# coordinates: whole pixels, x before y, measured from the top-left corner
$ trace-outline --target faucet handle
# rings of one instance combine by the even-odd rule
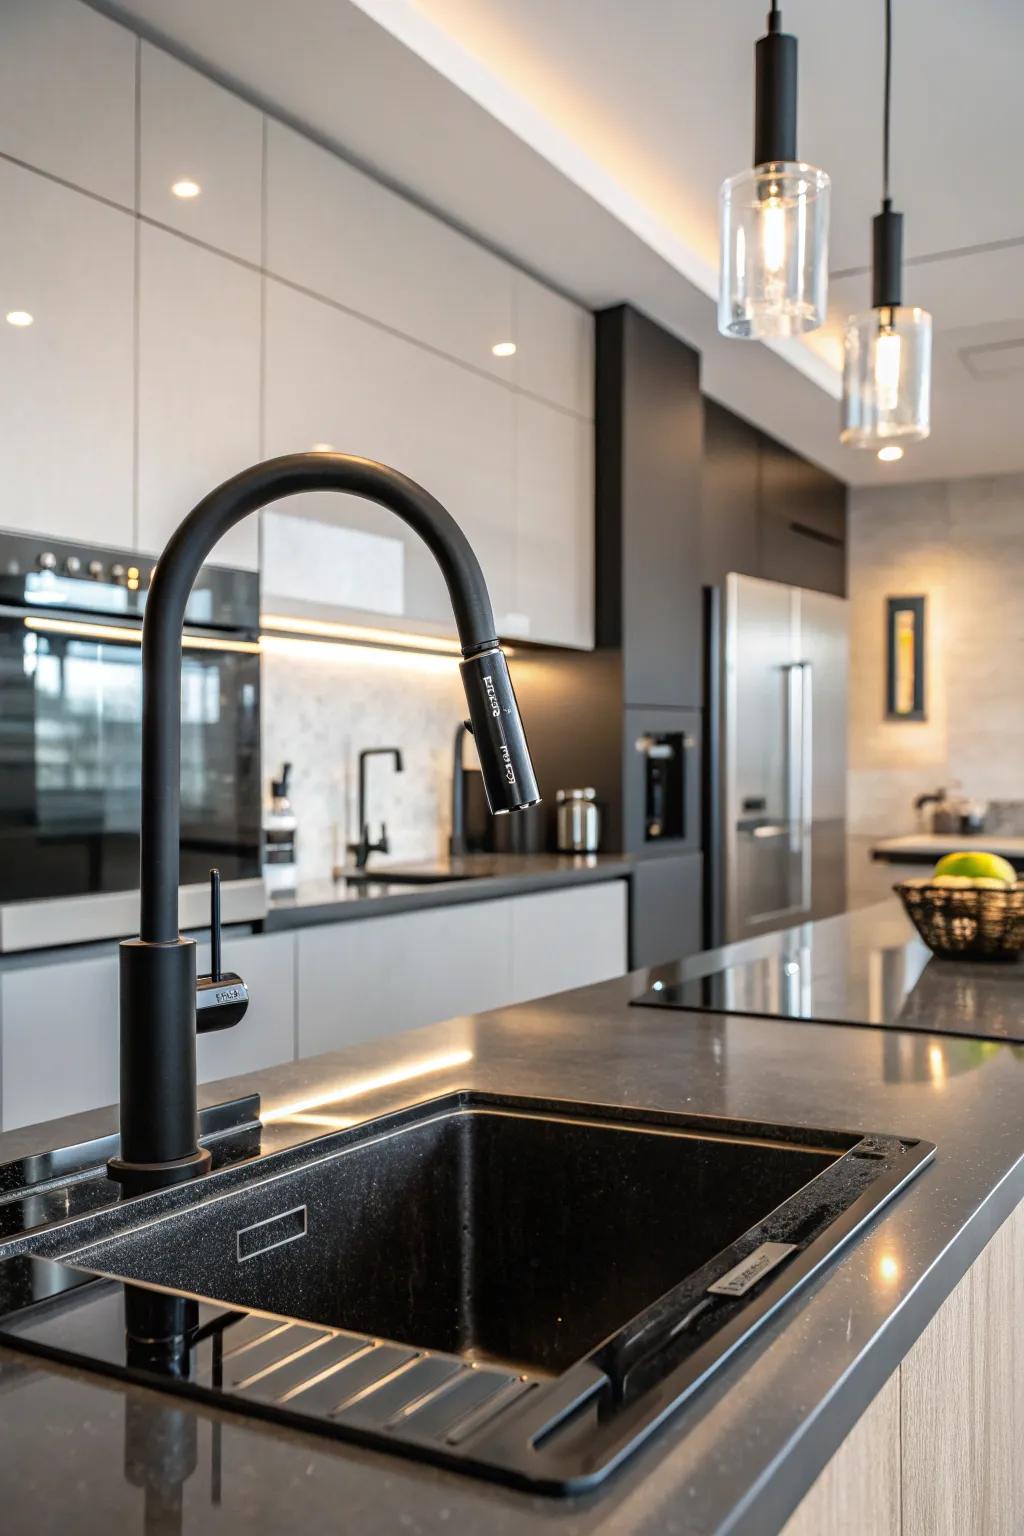
[[[222,971],[221,878],[219,869],[210,869],[211,918],[211,973],[197,977],[196,994],[197,1033],[213,1032],[231,1027],[240,1021],[248,1008],[249,998],[247,986],[238,974]]]

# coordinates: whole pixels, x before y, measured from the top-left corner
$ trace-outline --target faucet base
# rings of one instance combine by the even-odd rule
[[[156,1163],[133,1163],[118,1157],[112,1157],[107,1164],[108,1177],[121,1184],[124,1197],[132,1197],[192,1179],[209,1172],[212,1161],[211,1154],[206,1148],[200,1148],[193,1154],[170,1162]]]

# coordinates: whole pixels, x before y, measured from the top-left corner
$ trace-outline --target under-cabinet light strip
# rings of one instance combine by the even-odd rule
[[[61,634],[88,639],[95,639],[142,645],[142,628],[135,628],[37,616],[33,615],[24,617],[24,626],[31,631]],[[183,648],[223,652],[260,653],[259,641],[245,641],[186,634],[182,638]]]
[[[457,656],[461,655],[461,647],[458,641],[444,636],[430,636],[346,623],[273,614],[261,614],[261,632],[296,639],[331,640],[346,643],[379,646],[385,648]]]

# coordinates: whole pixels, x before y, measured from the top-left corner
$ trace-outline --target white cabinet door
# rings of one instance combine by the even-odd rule
[[[507,632],[539,641],[588,649],[594,645],[594,559],[593,424],[521,394],[517,401],[517,562],[516,608],[521,617],[518,625]]]
[[[507,381],[510,361],[494,357],[492,347],[512,335],[514,269],[472,240],[286,127],[268,120],[267,171],[267,265],[269,270]]]
[[[357,920],[298,932],[298,1025],[300,1058],[501,1005],[511,993],[510,904],[496,901]]]
[[[140,233],[138,548],[159,555],[175,526],[210,489],[259,459],[260,279],[254,272],[165,231],[143,224]],[[252,516],[230,532],[213,551],[213,562],[255,569],[258,565],[258,523]]]
[[[586,418],[592,418],[594,411],[594,321],[591,312],[569,301],[523,272],[516,273],[516,381],[520,387]]]
[[[266,450],[269,455],[307,449],[318,443],[383,461],[420,482],[447,507],[469,537],[484,569],[498,617],[510,604],[514,571],[513,494],[514,398],[510,391],[418,345],[269,279],[266,298]],[[365,502],[324,494],[281,502],[279,510],[402,539],[405,549],[405,617],[452,624],[451,609],[437,566],[420,539],[388,513]],[[267,605],[273,605],[275,573],[269,568],[263,574]],[[367,588],[364,609],[374,609],[374,592]]]
[[[0,1027],[2,1031],[2,1061],[0,1067],[2,1090],[2,1129],[7,1130],[114,1103],[118,1095],[118,959],[113,947],[109,956],[13,969],[0,974]]]
[[[511,910],[513,971],[510,1001],[520,1002],[620,976],[627,971],[627,882],[616,880],[513,898],[509,903]]]
[[[234,939],[228,931],[224,943],[224,967],[241,975],[250,990],[250,1005],[243,1019],[233,1028],[198,1036],[197,1044],[198,1080],[204,1082],[267,1068],[295,1058],[295,935],[290,933],[253,935]],[[209,946],[200,945],[197,954],[197,968],[200,975],[209,971]]]
[[[139,212],[208,244],[258,264],[261,255],[262,115],[254,108],[164,52],[144,42],[141,46],[140,99],[141,129],[139,183]],[[199,190],[192,196],[179,196],[173,189],[190,183]]]
[[[136,39],[133,34],[76,0],[3,0],[0,16],[0,152],[128,207],[134,207]],[[4,203],[4,240],[16,227]]]
[[[3,209],[3,237],[0,241],[0,317],[20,310],[32,316],[32,324],[18,326],[0,321],[0,439],[3,462],[0,526],[86,542],[132,545],[133,318],[132,313],[134,226],[130,216],[22,168],[0,161],[0,205]]]

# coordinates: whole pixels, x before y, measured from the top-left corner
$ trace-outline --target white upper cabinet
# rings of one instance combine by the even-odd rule
[[[142,224],[140,233],[138,429],[138,548],[158,555],[172,531],[197,501],[221,481],[259,460],[260,280],[258,274],[165,231]],[[258,564],[258,519],[250,516],[216,545],[213,562],[255,569]]]
[[[261,251],[263,117],[257,110],[161,50],[143,42],[140,60],[140,97],[141,131],[139,200],[141,213],[217,248],[258,264]],[[189,196],[177,195],[182,191],[198,190]]]
[[[278,123],[269,120],[267,147],[267,269],[507,381],[510,360],[494,357],[491,347],[512,338],[514,270],[504,261],[351,166]]]
[[[516,599],[519,622],[506,632],[533,640],[588,649],[594,645],[594,557],[593,424],[521,394],[517,399],[516,485],[517,525]]]
[[[0,9],[0,151],[130,208],[134,203],[135,157],[135,78],[137,41],[133,35],[78,0],[4,0]],[[5,210],[5,239],[11,227]]]
[[[562,297],[524,273],[517,271],[515,297],[516,383],[525,390],[587,418],[592,418],[594,410],[594,321],[590,312]]]
[[[428,349],[269,279],[266,297],[266,450],[268,455],[308,449],[319,443],[384,462],[416,479],[448,508],[472,541],[488,581],[499,624],[513,597],[515,552],[513,478],[515,396],[510,391]],[[279,509],[402,540],[404,548],[404,616],[452,625],[451,608],[437,566],[420,539],[395,517],[363,500],[326,494],[291,499]],[[263,570],[266,603],[275,595],[275,571]],[[378,606],[372,583],[367,581],[363,608],[372,611]],[[389,582],[386,611],[396,611]]]
[[[0,317],[19,310],[32,317],[32,324],[16,326],[0,320],[0,440],[3,450],[0,526],[86,542],[130,547],[132,540],[133,313],[132,308],[134,229],[131,216],[22,168],[0,161],[0,198],[4,231],[0,246]]]

